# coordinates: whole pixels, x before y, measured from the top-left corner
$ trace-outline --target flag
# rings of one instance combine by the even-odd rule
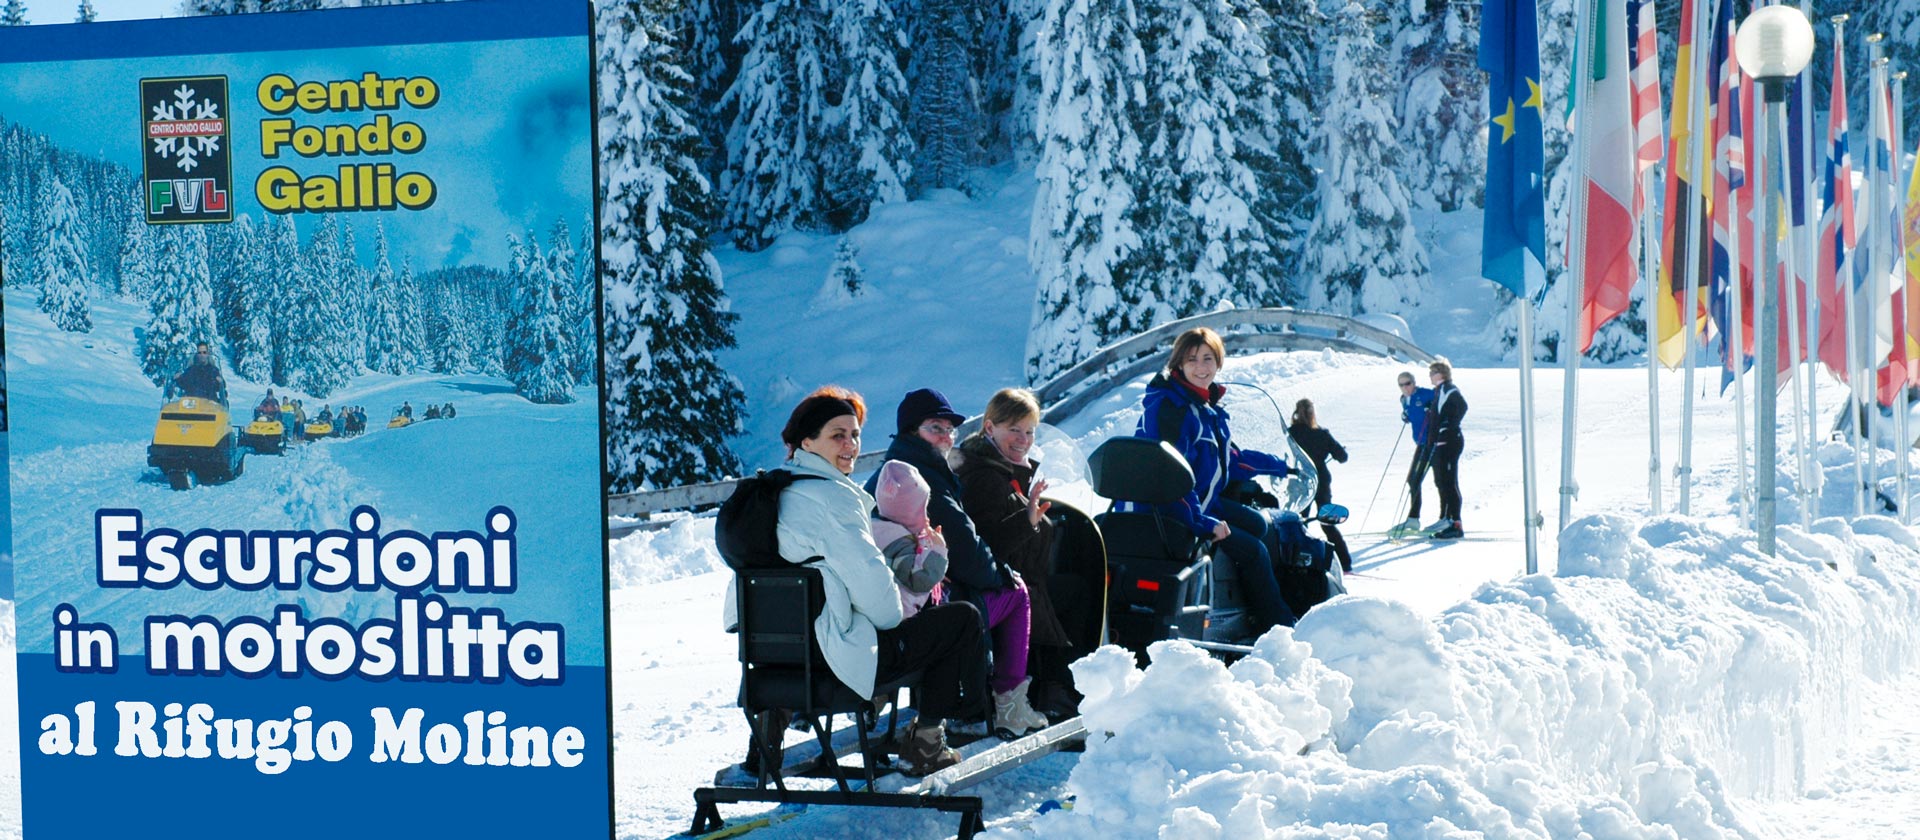
[[[1920,165],[1916,165],[1911,177],[1906,196],[1904,215],[1900,228],[1904,242],[1904,259],[1906,283],[1909,293],[1913,282],[1920,279]],[[1920,386],[1920,295],[1909,294],[1906,301],[1907,329],[1907,360],[1909,368],[1909,380]]]
[[[1482,10],[1479,66],[1489,74],[1489,113],[1493,114],[1490,127],[1483,235],[1483,276],[1509,289],[1518,297],[1527,298],[1524,267],[1529,251],[1537,264],[1544,265],[1545,239],[1543,116],[1540,75],[1536,0],[1484,0]]]
[[[1576,217],[1584,228],[1572,231],[1572,240],[1582,242],[1582,297],[1577,324],[1580,351],[1588,350],[1599,327],[1628,308],[1637,270],[1632,248],[1636,228],[1633,210],[1639,141],[1635,132],[1632,81],[1629,76],[1626,12],[1627,0],[1595,0],[1589,22],[1591,28],[1576,83],[1577,132],[1584,136],[1584,158],[1578,162],[1577,196],[1586,209]]]
[[[1715,82],[1712,129],[1715,158],[1713,192],[1709,207],[1712,217],[1711,314],[1719,330],[1724,371],[1722,388],[1731,382],[1738,363],[1747,355],[1751,331],[1744,329],[1747,319],[1742,317],[1743,347],[1732,347],[1732,318],[1744,313],[1732,312],[1731,283],[1741,282],[1741,256],[1734,240],[1737,234],[1746,232],[1733,211],[1739,190],[1746,185],[1746,163],[1741,76],[1734,54],[1734,2],[1722,0],[1713,31],[1711,64]],[[1743,302],[1752,296],[1743,294]]]
[[[1851,163],[1849,154],[1846,80],[1843,55],[1835,51],[1830,99],[1828,136],[1822,194],[1822,211],[1817,238],[1818,270],[1817,276],[1819,305],[1822,315],[1819,326],[1818,355],[1823,364],[1843,381],[1850,382],[1852,374],[1847,363],[1847,326],[1845,289],[1839,284],[1848,276],[1849,260],[1856,245],[1856,235]]]
[[[1660,74],[1654,0],[1629,0],[1627,22],[1631,93],[1631,119],[1636,150],[1633,189],[1632,211],[1637,220],[1645,210],[1644,173],[1661,162],[1664,134],[1660,111]],[[1635,225],[1636,239],[1640,228]]]
[[[1872,278],[1876,333],[1875,362],[1884,361],[1877,374],[1878,396],[1881,405],[1896,405],[1901,389],[1910,382],[1913,357],[1908,353],[1907,294],[1904,281],[1903,219],[1899,216],[1896,169],[1893,156],[1891,91],[1880,80],[1885,78],[1884,70],[1873,83],[1872,163],[1869,169],[1869,188],[1881,195],[1886,215],[1875,222],[1870,248],[1887,256],[1888,274]]]
[[[1697,283],[1708,278],[1704,226],[1698,241],[1688,241],[1688,213],[1697,212],[1705,219],[1705,192],[1700,186],[1709,183],[1710,176],[1703,172],[1705,159],[1696,160],[1691,147],[1694,117],[1708,108],[1707,94],[1694,73],[1696,3],[1703,0],[1682,0],[1679,22],[1678,52],[1670,111],[1671,134],[1666,174],[1662,238],[1661,287],[1665,292],[1656,298],[1656,350],[1660,362],[1670,368],[1676,368],[1684,361],[1685,342],[1697,326],[1698,312],[1681,316],[1690,264]]]

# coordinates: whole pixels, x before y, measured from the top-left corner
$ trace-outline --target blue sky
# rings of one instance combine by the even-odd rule
[[[171,16],[179,3],[174,0],[92,0],[100,20],[122,20]],[[73,22],[79,4],[78,0],[26,0],[30,21],[35,24],[60,23]]]
[[[543,38],[526,40],[383,46],[24,64],[9,67],[9,85],[0,92],[0,116],[46,135],[65,148],[140,169],[138,78],[224,74],[230,78],[235,209],[261,222],[263,214],[253,197],[254,179],[267,166],[287,164],[302,176],[333,173],[347,163],[392,163],[398,172],[422,172],[436,182],[438,201],[427,210],[342,214],[358,228],[363,259],[370,259],[374,218],[384,221],[397,264],[408,255],[419,270],[462,264],[506,265],[505,236],[535,230],[543,237],[556,218],[564,218],[576,240],[592,209],[591,109],[586,88],[591,58],[585,38]],[[431,108],[385,111],[393,122],[414,122],[424,128],[428,142],[419,153],[305,158],[286,153],[272,162],[259,156],[259,121],[270,116],[254,99],[255,86],[262,77],[281,72],[301,81],[356,79],[369,70],[385,77],[427,76],[438,84],[442,99]],[[374,111],[294,115],[297,125],[363,124],[374,119]],[[171,10],[172,2],[118,0],[116,12],[159,16]],[[294,218],[304,231],[316,218],[304,213]],[[75,91],[87,91],[87,107],[76,107]],[[105,18],[107,3],[95,0]]]

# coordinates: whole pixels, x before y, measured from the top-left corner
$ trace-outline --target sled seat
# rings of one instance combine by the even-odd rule
[[[1105,442],[1087,459],[1095,493],[1106,498],[1139,506],[1145,510],[1111,511],[1095,518],[1105,542],[1112,579],[1109,591],[1109,625],[1114,641],[1131,650],[1144,661],[1146,647],[1155,641],[1171,638],[1204,639],[1209,616],[1207,577],[1213,558],[1212,548],[1179,522],[1163,515],[1154,506],[1178,503],[1194,488],[1194,475],[1182,455],[1161,440],[1134,437],[1114,437]]]

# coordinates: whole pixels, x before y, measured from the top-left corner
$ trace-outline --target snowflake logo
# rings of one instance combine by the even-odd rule
[[[190,172],[199,165],[199,158],[217,153],[220,149],[221,136],[218,131],[208,132],[196,130],[188,133],[151,138],[154,145],[154,154],[173,159],[183,172]],[[183,83],[171,92],[172,101],[163,100],[152,107],[152,122],[163,123],[221,119],[218,102],[197,98],[197,90]]]

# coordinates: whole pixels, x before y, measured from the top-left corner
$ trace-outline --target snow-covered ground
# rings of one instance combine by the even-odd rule
[[[1268,390],[1282,409],[1305,396],[1354,457],[1336,468],[1336,499],[1352,507],[1353,593],[1264,638],[1258,654],[1229,669],[1183,645],[1161,646],[1148,670],[1109,650],[1077,666],[1092,738],[1084,754],[1054,756],[981,787],[993,836],[1061,838],[1422,837],[1639,838],[1908,837],[1920,826],[1920,637],[1920,541],[1890,520],[1823,518],[1802,530],[1797,509],[1783,499],[1780,557],[1762,557],[1734,519],[1733,409],[1710,372],[1699,377],[1693,518],[1646,515],[1646,372],[1626,367],[1582,371],[1576,522],[1556,538],[1561,373],[1536,373],[1540,505],[1550,519],[1541,547],[1548,573],[1524,575],[1516,370],[1479,343],[1492,316],[1492,287],[1474,277],[1478,218],[1462,213],[1428,220],[1438,303],[1409,317],[1415,342],[1452,356],[1470,409],[1462,474],[1468,542],[1390,544],[1375,534],[1392,520],[1410,448],[1396,415],[1393,362],[1333,353],[1270,354],[1231,360],[1223,378]],[[867,448],[884,447],[898,393],[924,384],[944,389],[968,413],[1018,376],[1032,288],[1023,288],[1028,176],[1003,172],[976,203],[950,198],[882,208],[856,234],[871,291],[847,304],[807,311],[831,263],[834,239],[794,233],[758,255],[721,251],[741,322],[741,347],[723,360],[746,384],[754,416],[740,448],[750,467],[771,465],[774,433],[794,398],[819,382],[840,381],[872,399]],[[693,790],[742,753],[747,731],[735,705],[734,639],[719,629],[725,574],[711,543],[711,519],[693,517],[610,545],[617,837],[652,840],[687,829]],[[1065,422],[1043,449],[1061,495],[1090,504],[1077,457],[1134,426],[1143,382],[1132,382]],[[754,837],[936,838],[952,835],[950,816],[817,807]],[[1255,448],[1276,446],[1282,418],[1254,387],[1230,387],[1237,440]],[[0,835],[18,833],[16,729],[0,719]],[[1680,379],[1662,375],[1662,413],[1678,418]],[[1848,470],[1845,448],[1829,444],[1819,458],[1830,477]],[[1669,471],[1679,442],[1672,421],[1661,428]],[[1845,513],[1845,500],[1829,493],[1821,513]]]

